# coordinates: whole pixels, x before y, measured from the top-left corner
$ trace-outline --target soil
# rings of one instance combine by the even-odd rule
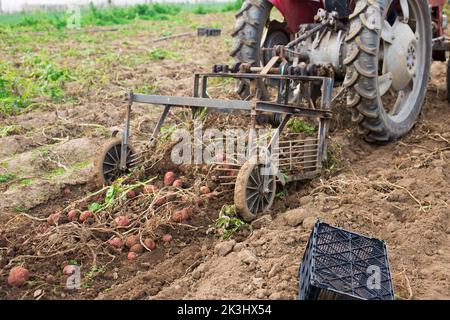
[[[385,240],[387,244],[396,295],[399,299],[450,299],[450,188],[450,132],[450,107],[446,99],[446,64],[434,63],[429,88],[421,117],[411,133],[404,138],[386,146],[369,145],[356,135],[354,127],[344,121],[329,135],[337,168],[309,182],[288,185],[285,198],[277,200],[271,213],[253,222],[253,232],[248,236],[237,236],[225,241],[209,230],[218,216],[221,205],[231,200],[222,198],[202,205],[185,225],[163,226],[157,233],[157,250],[143,253],[134,261],[127,260],[125,252],[117,254],[113,261],[102,261],[106,271],[84,279],[85,283],[81,290],[71,291],[65,288],[66,277],[61,270],[74,257],[70,255],[27,260],[24,264],[31,272],[31,279],[23,288],[12,288],[7,285],[8,262],[17,254],[32,252],[34,235],[38,233],[39,223],[22,214],[42,219],[97,189],[93,178],[93,158],[112,130],[122,124],[126,102],[121,97],[124,92],[123,84],[110,84],[110,94],[100,103],[87,101],[80,105],[62,105],[50,111],[33,111],[3,120],[1,124],[16,123],[21,125],[23,132],[0,139],[0,163],[7,163],[8,170],[20,168],[22,180],[0,185],[0,299],[296,299],[298,290],[298,268],[315,219]],[[228,46],[233,20],[227,15],[223,25],[223,38],[189,38],[179,43],[179,50],[191,59],[152,62],[136,70],[119,69],[118,75],[126,80],[126,87],[131,87],[143,81],[158,81],[158,94],[173,95],[191,95],[192,72],[209,71],[212,64],[228,61]],[[133,142],[140,148],[146,141],[161,109],[153,110],[137,105],[132,120]],[[118,50],[126,42],[129,50],[140,50],[138,43],[149,35],[145,30],[131,38],[111,44],[111,50]],[[204,23],[224,18],[218,15],[207,15],[200,18]],[[161,235],[169,232],[174,237],[170,243],[161,242]],[[92,271],[91,266],[80,261],[83,275]]]

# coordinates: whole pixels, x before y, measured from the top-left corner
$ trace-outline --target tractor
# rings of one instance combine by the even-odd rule
[[[414,125],[420,113],[425,97],[432,59],[439,61],[446,61],[446,45],[444,33],[447,23],[447,17],[443,14],[444,0],[358,0],[245,0],[236,16],[236,24],[233,33],[234,43],[231,54],[237,63],[255,66],[265,66],[276,52],[265,49],[286,47],[287,59],[296,66],[303,63],[307,70],[315,71],[319,65],[331,65],[334,72],[335,85],[345,87],[346,103],[352,114],[352,120],[357,124],[359,133],[369,142],[378,143],[388,143],[408,133]],[[271,82],[258,81],[259,98],[266,98],[266,88]],[[237,90],[244,99],[249,93],[249,83],[242,81]],[[275,6],[284,18],[282,22],[270,18]]]
[[[126,121],[120,138],[116,138],[106,145],[99,158],[97,172],[100,183],[109,184],[144,160],[155,146],[164,123],[174,108],[189,108],[193,119],[204,110],[216,112],[246,114],[250,129],[268,125],[273,129],[268,145],[255,154],[254,130],[250,130],[246,140],[247,154],[242,162],[233,155],[229,155],[210,170],[223,192],[234,192],[234,202],[241,217],[246,221],[251,221],[271,208],[276,196],[277,185],[310,179],[320,174],[327,156],[327,136],[335,104],[346,104],[361,136],[369,143],[386,144],[400,138],[409,132],[417,121],[425,98],[432,60],[445,61],[449,43],[444,33],[448,18],[443,14],[444,0],[338,0],[245,0],[237,13],[231,55],[235,59],[232,65],[221,64],[213,65],[212,72],[194,74],[192,97],[152,95],[129,92]],[[134,103],[165,106],[153,131],[147,149],[137,152],[129,144],[131,108]],[[210,78],[235,79],[237,100],[213,98],[207,90]],[[290,121],[296,118],[312,118],[317,124],[317,135],[308,137],[283,134]],[[283,21],[271,19],[274,7],[278,9]]]

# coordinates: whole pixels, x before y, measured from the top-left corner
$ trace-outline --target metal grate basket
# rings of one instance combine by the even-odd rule
[[[371,300],[394,300],[394,294],[389,265],[386,245],[383,241],[351,232],[317,221],[314,227],[303,258],[299,274],[299,300],[348,300],[352,299]]]

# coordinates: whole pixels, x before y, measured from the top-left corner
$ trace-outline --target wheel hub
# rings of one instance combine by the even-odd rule
[[[416,36],[409,25],[397,19],[392,28],[392,43],[385,43],[384,56],[386,71],[391,73],[392,77],[392,88],[398,91],[403,90],[411,81],[416,74],[417,58],[417,41]]]

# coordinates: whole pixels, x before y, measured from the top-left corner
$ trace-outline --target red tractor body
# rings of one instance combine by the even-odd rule
[[[294,33],[297,31],[300,24],[310,23],[314,22],[314,16],[319,8],[324,8],[325,6],[323,0],[269,0],[280,12],[284,17],[286,21],[288,30],[289,32]],[[432,16],[432,20],[436,25],[435,33],[432,37],[438,37],[443,35],[443,9],[445,4],[445,0],[428,0]],[[339,2],[335,0],[332,2]],[[352,1],[350,0],[350,7]]]

